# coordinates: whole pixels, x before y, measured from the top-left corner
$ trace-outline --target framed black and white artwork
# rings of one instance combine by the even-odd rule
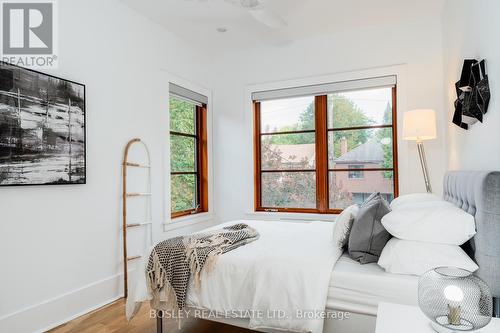
[[[0,62],[0,186],[25,185],[72,184],[86,184],[86,142],[85,85],[32,70]]]

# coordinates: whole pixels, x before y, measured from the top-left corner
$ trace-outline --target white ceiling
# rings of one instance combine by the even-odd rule
[[[265,0],[265,5],[281,15],[283,19],[287,22],[287,26],[281,29],[272,29],[258,22],[250,15],[246,9],[230,3],[224,0],[120,0],[125,4],[151,19],[182,38],[205,47],[222,48],[242,48],[256,46],[264,44],[278,44],[315,35],[336,32],[353,28],[379,25],[392,24],[431,15],[436,16],[441,14],[443,6],[445,0]],[[215,30],[220,27],[228,28],[226,33],[220,33]]]

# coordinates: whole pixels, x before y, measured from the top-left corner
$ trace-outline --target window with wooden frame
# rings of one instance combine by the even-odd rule
[[[208,181],[207,136],[207,98],[201,95],[176,85],[170,83],[169,113],[170,117],[170,141],[171,217],[175,218],[204,212],[208,212]]]
[[[260,92],[252,94],[254,109],[255,211],[319,213],[338,213],[351,204],[360,203],[372,192],[379,192],[390,201],[398,195],[397,144],[396,131],[396,76],[377,78]]]

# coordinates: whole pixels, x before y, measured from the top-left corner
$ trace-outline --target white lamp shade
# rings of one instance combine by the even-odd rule
[[[434,139],[436,138],[436,118],[435,111],[430,109],[419,109],[415,110],[407,111],[404,113],[403,124],[403,139],[406,140],[420,141]]]

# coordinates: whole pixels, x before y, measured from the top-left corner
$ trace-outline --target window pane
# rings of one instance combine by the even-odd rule
[[[364,171],[362,170],[356,170],[358,169],[362,169],[363,167],[363,165],[349,165],[348,168],[351,169],[348,173],[348,178],[351,179],[363,179],[364,177]]]
[[[195,134],[195,112],[196,106],[193,104],[183,100],[171,96],[169,110],[170,114],[170,130],[172,131],[184,133],[189,134]]]
[[[261,124],[261,133],[267,133],[303,130],[313,130],[315,127],[315,99],[313,95],[309,97],[304,97],[265,101],[261,102],[260,110]]]
[[[377,88],[377,89],[361,90],[338,93],[328,94],[328,128],[340,128],[360,126],[392,124],[392,88]]]
[[[284,172],[270,173],[262,173],[261,180],[262,202],[262,207],[291,208],[316,208],[316,177],[315,172]]]
[[[350,168],[353,164],[358,168],[393,168],[392,128],[383,128],[379,129],[354,130],[340,131],[330,131],[328,134],[329,169],[341,169]]]
[[[196,138],[182,136],[171,134],[170,137],[171,138],[170,145],[170,152],[171,172],[196,172],[195,162],[196,152],[195,154]]]
[[[196,208],[196,175],[187,174],[189,175],[171,175],[171,211],[174,212],[189,210]]]
[[[353,204],[360,204],[367,199],[369,195],[376,191],[380,192],[385,199],[389,202],[393,200],[394,196],[393,192],[394,186],[393,175],[393,171],[363,171],[363,178],[350,178],[349,175],[350,171],[336,171],[332,172],[329,172],[329,209],[343,209]]]
[[[261,135],[261,154],[262,164],[261,166],[263,170],[303,169],[315,169],[315,133],[299,133],[301,134]]]

